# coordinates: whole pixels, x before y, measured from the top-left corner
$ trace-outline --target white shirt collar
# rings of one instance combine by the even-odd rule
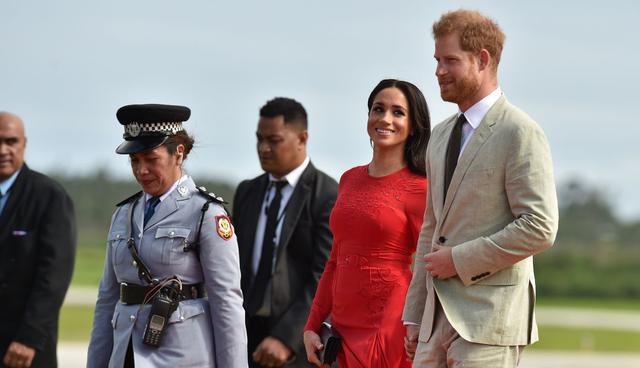
[[[169,196],[176,188],[179,184],[185,181],[188,177],[188,175],[184,175],[179,179],[171,186],[169,190],[159,197],[159,198],[161,202]],[[152,198],[153,196],[145,192],[145,202]]]
[[[494,91],[479,101],[464,112],[459,111],[458,115],[464,113],[465,117],[474,130],[478,127],[485,116],[489,110],[501,96],[502,94],[500,87],[497,87]]]
[[[281,179],[277,179],[269,172],[269,177],[270,181],[276,181],[287,180],[288,184],[295,188],[295,187],[301,176],[304,171],[309,164],[310,160],[308,156],[306,156],[302,164],[290,172]]]

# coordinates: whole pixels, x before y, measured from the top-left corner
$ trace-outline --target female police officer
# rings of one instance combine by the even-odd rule
[[[89,367],[246,367],[246,338],[236,238],[220,199],[196,187],[192,179],[182,173],[182,165],[195,141],[182,129],[182,123],[189,118],[190,111],[187,107],[164,105],[128,105],[118,110],[117,119],[125,126],[124,141],[116,150],[117,154],[129,154],[133,174],[143,190],[118,204],[109,232],[104,271],[100,285],[88,355]]]

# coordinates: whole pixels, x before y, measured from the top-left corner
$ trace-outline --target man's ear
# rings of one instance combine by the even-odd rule
[[[308,132],[306,129],[298,133],[298,137],[300,141],[300,143],[306,146],[308,139]]]
[[[490,53],[485,49],[481,49],[479,52],[479,70],[484,70],[489,67],[489,66],[492,61]]]

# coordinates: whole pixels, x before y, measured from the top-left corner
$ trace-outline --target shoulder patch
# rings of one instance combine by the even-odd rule
[[[217,196],[215,193],[209,192],[207,190],[204,186],[201,186],[197,187],[199,193],[211,201],[214,202],[221,204],[225,204],[228,202],[225,202],[223,198],[221,196]]]
[[[142,191],[140,191],[122,201],[116,204],[116,207],[119,207],[132,202],[138,199],[142,193]]]
[[[215,217],[215,223],[217,232],[220,237],[225,240],[229,240],[233,235],[233,228],[230,220],[228,216],[224,215],[219,215]]]

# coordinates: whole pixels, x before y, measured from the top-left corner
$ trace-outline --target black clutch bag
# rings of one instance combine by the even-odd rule
[[[320,337],[323,345],[323,349],[318,352],[319,357],[322,364],[330,365],[336,361],[338,352],[339,352],[342,346],[342,339],[336,332],[329,323],[323,322],[320,333]]]

